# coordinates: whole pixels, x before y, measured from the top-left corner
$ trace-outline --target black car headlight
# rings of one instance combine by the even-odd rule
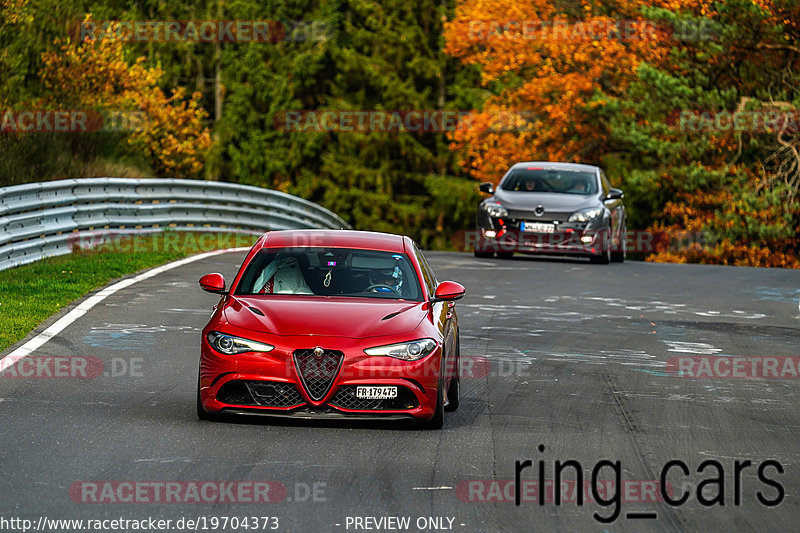
[[[508,217],[508,212],[502,205],[495,203],[482,203],[482,208],[490,217],[497,218]]]
[[[365,353],[372,356],[385,356],[392,357],[409,361],[416,361],[428,355],[435,350],[437,344],[433,339],[427,338],[412,341],[370,348],[364,350]]]
[[[207,339],[210,345],[216,350],[227,355],[234,355],[249,352],[268,352],[273,350],[275,346],[239,337],[229,335],[214,331],[207,333]]]
[[[570,222],[588,222],[593,220],[597,218],[603,214],[604,210],[602,207],[594,207],[592,208],[584,209],[576,212],[571,215],[568,220]]]

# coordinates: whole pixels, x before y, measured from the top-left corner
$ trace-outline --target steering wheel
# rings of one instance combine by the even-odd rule
[[[393,287],[389,285],[383,284],[371,284],[373,285],[369,285],[366,289],[364,289],[365,292],[370,291],[377,292],[379,291],[375,291],[372,289],[381,288],[385,288],[396,294],[399,294],[397,290]]]

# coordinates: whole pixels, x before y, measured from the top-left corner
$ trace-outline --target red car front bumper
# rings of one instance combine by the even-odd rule
[[[405,361],[389,357],[371,356],[364,353],[363,349],[386,343],[372,339],[352,339],[344,337],[272,336],[267,341],[276,348],[269,352],[251,352],[230,356],[222,354],[210,346],[204,330],[202,339],[199,386],[200,401],[205,411],[211,414],[227,412],[282,416],[311,417],[359,416],[382,418],[411,418],[427,420],[433,416],[438,396],[441,353],[440,347],[418,361]],[[393,399],[359,399],[354,392],[358,386],[397,386],[397,397]],[[319,346],[326,353],[317,359],[313,355],[313,350]],[[227,330],[231,334],[245,333]]]

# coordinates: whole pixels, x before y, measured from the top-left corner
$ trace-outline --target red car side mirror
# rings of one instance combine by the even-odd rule
[[[466,289],[461,284],[450,281],[443,281],[436,288],[433,301],[452,301],[460,299],[464,296]]]
[[[223,276],[218,273],[213,273],[202,276],[199,282],[200,286],[204,291],[217,294],[224,293],[226,288],[226,284]]]

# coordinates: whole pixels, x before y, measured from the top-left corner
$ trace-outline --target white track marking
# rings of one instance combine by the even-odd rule
[[[88,298],[55,322],[42,332],[0,360],[0,373],[12,366],[32,353],[58,334],[102,301],[122,289],[170,270],[211,256],[234,252],[248,251],[249,248],[242,247],[208,252],[192,256],[151,269],[131,278],[125,279],[103,289]]]
[[[740,310],[721,311],[690,307],[686,304],[665,302],[657,300],[650,301],[644,300],[624,300],[620,298],[577,296],[550,296],[543,299],[544,303],[554,303],[563,301],[580,303],[582,301],[598,302],[607,308],[611,307],[642,312],[661,312],[672,315],[683,314],[719,318],[736,318],[756,320],[766,318],[766,314]]]
[[[706,343],[685,342],[677,341],[661,341],[666,344],[670,352],[688,353],[708,355],[714,355],[717,353],[721,352],[721,349],[717,348],[710,344]]]

